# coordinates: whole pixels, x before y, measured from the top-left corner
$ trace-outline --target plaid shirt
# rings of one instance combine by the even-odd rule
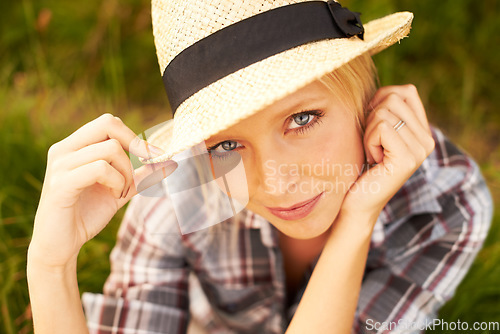
[[[169,333],[185,333],[190,319],[195,318],[209,333],[283,333],[294,313],[313,269],[314,263],[305,274],[302,287],[292,303],[286,303],[285,273],[276,229],[262,217],[245,210],[238,216],[220,224],[216,234],[207,229],[184,235],[180,234],[171,202],[165,198],[135,196],[129,205],[119,231],[117,243],[111,254],[111,273],[105,285],[103,294],[84,293],[82,298],[90,333]],[[492,200],[486,185],[475,162],[461,152],[437,129],[432,130],[437,147],[385,207],[375,224],[352,332],[365,333],[385,332],[383,324],[391,321],[409,323],[422,323],[433,320],[441,306],[452,297],[456,288],[467,272],[486,236],[492,217]],[[408,326],[392,327],[390,332],[421,332]],[[230,227],[238,223],[237,235]]]

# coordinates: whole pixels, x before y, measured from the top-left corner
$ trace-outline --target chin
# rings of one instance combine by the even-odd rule
[[[290,222],[291,221],[275,220],[269,219],[270,223],[274,225],[279,231],[287,236],[292,238],[305,240],[308,239],[313,239],[320,236],[329,231],[336,217],[325,217],[322,219],[306,219],[302,221]]]

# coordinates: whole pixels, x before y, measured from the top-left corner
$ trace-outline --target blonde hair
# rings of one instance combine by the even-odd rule
[[[319,81],[332,91],[349,109],[353,111],[353,116],[356,123],[360,130],[360,133],[363,135],[365,128],[365,121],[368,111],[369,103],[377,89],[378,83],[378,77],[377,70],[369,53],[364,53],[341,67],[323,76]]]

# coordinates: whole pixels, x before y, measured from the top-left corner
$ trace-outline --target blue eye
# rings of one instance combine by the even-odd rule
[[[312,118],[311,115],[307,114],[301,114],[294,116],[293,119],[296,124],[300,126],[306,125],[310,120]]]
[[[289,125],[287,129],[290,130],[298,131],[301,133],[306,130],[310,128],[319,122],[320,118],[324,115],[324,112],[315,110],[306,111],[295,114],[291,116],[291,120]]]
[[[228,151],[234,150],[237,146],[237,142],[233,141],[225,141],[220,144],[220,145],[223,150]]]
[[[239,147],[243,146],[236,141],[228,140],[217,144],[207,149],[212,158],[225,159],[230,155],[232,151]]]

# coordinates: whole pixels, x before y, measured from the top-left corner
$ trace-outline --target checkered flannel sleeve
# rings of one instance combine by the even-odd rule
[[[82,298],[90,334],[133,333],[149,334],[168,333],[186,333],[189,316],[188,280],[189,268],[186,263],[174,210],[164,210],[169,205],[166,198],[150,198],[136,195],[129,204],[120,228],[117,243],[111,254],[112,271],[104,286],[104,294],[83,293]]]
[[[493,208],[491,196],[475,162],[461,152],[438,130],[433,130],[437,148],[426,161],[423,167],[425,175],[441,209],[434,212],[421,212],[390,223],[386,226],[386,241],[371,249],[363,282],[353,329],[354,333],[420,333],[425,324],[433,321],[439,308],[452,297],[457,287],[466,274],[485,239],[491,222]],[[402,202],[417,189],[407,188],[403,190]],[[421,196],[404,204],[414,205],[427,199]],[[396,210],[398,203],[392,203],[391,209]]]

